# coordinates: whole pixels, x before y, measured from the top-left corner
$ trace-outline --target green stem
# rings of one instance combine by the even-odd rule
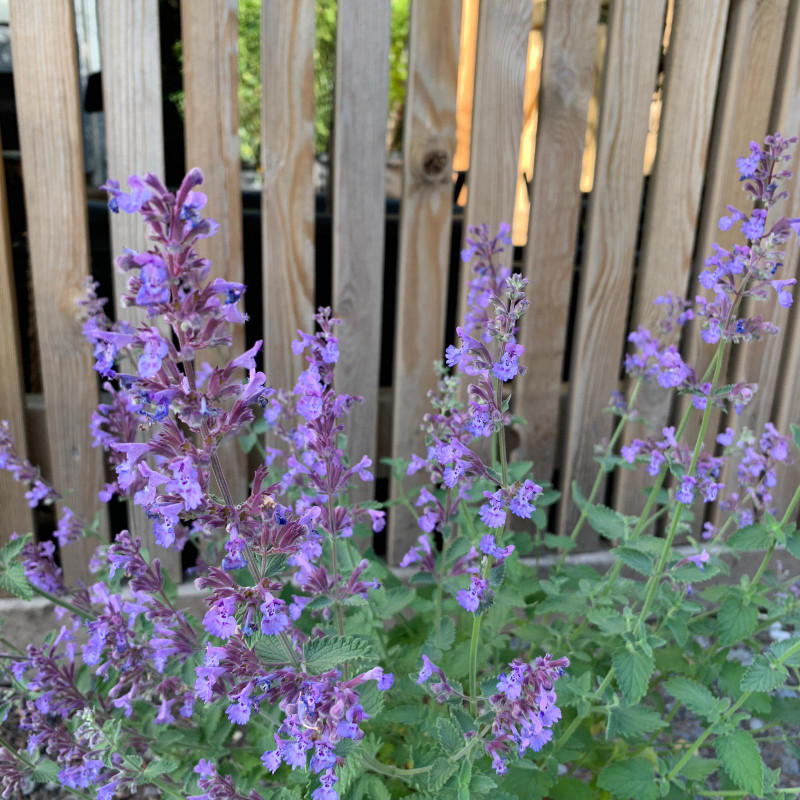
[[[672,520],[656,569],[649,579],[646,598],[638,618],[638,624],[643,623],[646,619],[652,604],[666,566],[682,515],[683,505],[679,503],[674,512]],[[710,400],[706,404],[687,475],[694,476],[702,447],[706,434],[711,414],[712,404]],[[718,383],[722,365],[725,342],[723,339],[719,344],[712,362],[714,366],[710,395],[712,395]]]
[[[429,765],[424,767],[407,769],[385,764],[363,750],[362,751],[362,761],[366,769],[385,776],[402,778],[408,776],[423,774],[431,771],[433,765]]]
[[[732,716],[747,700],[754,693],[750,690],[743,693],[740,697],[720,718],[716,725],[712,725],[703,732],[687,750],[683,757],[678,761],[666,777],[668,781],[672,780],[679,774],[681,770],[710,735],[714,730],[716,726],[724,722]],[[794,645],[784,652],[776,661],[779,665],[790,659],[796,652],[800,651],[800,637]]]
[[[470,712],[473,717],[477,717],[477,654],[479,637],[481,622],[481,615],[474,615],[470,644],[469,665],[469,698]]]
[[[33,592],[43,597],[53,603],[62,607],[86,620],[94,620],[95,616],[91,613],[79,608],[68,601],[61,598],[47,591],[31,585]]]
[[[563,747],[577,729],[585,717],[579,714],[573,720],[558,740],[554,744],[551,754],[557,751]],[[613,666],[606,675],[595,693],[597,695],[601,695],[610,684],[614,673]]]

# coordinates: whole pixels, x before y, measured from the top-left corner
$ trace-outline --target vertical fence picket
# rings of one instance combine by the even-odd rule
[[[592,91],[599,5],[598,0],[568,0],[560,3],[548,3],[545,19],[538,120],[527,245],[525,253],[525,274],[529,279],[528,295],[532,305],[520,326],[520,342],[525,348],[524,360],[530,375],[515,386],[515,410],[528,420],[516,457],[534,460],[534,476],[540,480],[550,480],[553,472],[561,402],[561,382],[578,223],[581,205],[580,179],[589,101]]]
[[[513,217],[523,115],[528,42],[531,25],[532,3],[528,0],[481,0],[479,7],[472,118],[465,227],[486,223],[494,234],[501,222],[511,224]],[[468,291],[466,276],[459,281],[458,321],[463,321]],[[509,245],[503,254],[503,264],[510,265],[513,251]]]
[[[780,329],[779,334],[736,348],[732,377],[733,382],[744,381],[758,383],[758,391],[753,399],[743,410],[737,421],[741,426],[760,433],[765,423],[770,420],[777,392],[783,379],[779,372],[781,356],[786,335],[786,324],[792,312],[782,308],[776,303],[776,292],[770,291],[766,301],[750,304],[747,316],[760,313],[764,318],[775,322]],[[777,82],[766,133],[778,131],[785,137],[800,136],[799,78],[800,62],[800,15],[797,3],[791,3],[788,12],[781,60],[776,69]],[[796,217],[800,208],[800,187],[798,183],[800,162],[795,145],[791,167],[796,175],[787,185],[790,195],[789,203],[782,201],[770,212],[767,227],[782,216]],[[791,235],[785,250],[786,256],[779,278],[797,277],[797,238]]]
[[[151,172],[164,179],[164,165],[161,71],[159,59],[152,57],[160,49],[158,6],[157,0],[100,0],[98,8],[100,23],[107,174],[124,184],[128,175]],[[144,227],[138,214],[109,213],[112,261],[127,247],[142,252],[148,248]],[[152,532],[152,524],[140,507],[130,504],[128,525],[153,555],[158,554],[163,566],[175,580],[180,578],[180,553],[157,547]],[[118,319],[126,319],[135,325],[147,318],[144,309],[121,306],[120,298],[127,285],[127,276],[112,267],[115,306]],[[125,51],[125,60],[118,56]]]
[[[563,495],[560,518],[561,530],[567,530],[575,515],[569,492],[573,479],[587,492],[598,469],[593,457],[594,444],[610,434],[610,419],[601,412],[618,383],[638,229],[638,221],[643,183],[643,162],[650,108],[660,53],[665,4],[664,0],[640,3],[635,0],[615,0],[610,7],[603,95],[601,104],[594,183],[590,201],[581,270],[572,359],[569,411],[562,464]]]
[[[783,352],[775,388],[773,414],[775,424],[780,432],[789,434],[790,424],[800,424],[800,393],[796,390],[800,382],[800,321],[798,317],[798,292],[795,286],[795,304],[779,322],[781,329],[773,346],[781,348]],[[800,6],[792,4],[788,15],[781,63],[779,68],[770,131],[780,131],[785,137],[800,136]],[[778,473],[778,483],[774,491],[775,505],[779,515],[784,513],[800,480],[800,459],[790,443],[795,463]],[[800,217],[800,146],[795,144],[792,161],[788,166],[793,172],[793,178],[789,183],[790,199],[779,204],[775,210],[775,219],[783,215],[793,218]],[[800,246],[793,235],[787,243],[783,277],[800,276]]]
[[[364,403],[354,413],[353,421],[348,430],[348,446],[351,457],[356,461],[366,454],[375,462],[376,451],[384,250],[385,171],[385,141],[388,107],[390,27],[390,0],[376,0],[366,3],[355,0],[339,0],[337,17],[336,82],[334,108],[333,187],[333,311],[343,321],[339,342],[341,354],[337,367],[337,390],[364,397]],[[364,488],[358,491],[363,496],[372,490]]]
[[[14,81],[20,139],[30,253],[49,440],[54,483],[59,490],[73,489],[69,503],[90,520],[98,510],[97,491],[103,484],[102,453],[92,449],[89,422],[98,397],[90,350],[82,336],[75,303],[82,295],[82,281],[89,271],[88,235],[74,22],[72,4],[35,0],[14,0],[10,6],[10,25],[14,64]],[[62,549],[65,580],[89,579],[88,562],[97,542],[85,538]],[[101,531],[105,532],[105,517],[101,511]]]
[[[107,170],[108,177],[119,179],[124,188],[126,178],[133,174],[142,175],[149,170],[164,179],[164,160],[161,71],[160,59],[154,56],[160,49],[158,6],[157,0],[100,0],[99,5],[103,98]],[[148,249],[144,227],[138,214],[109,213],[112,256],[116,257],[126,247],[141,251]],[[126,289],[128,276],[113,269],[114,298],[117,317],[136,324],[146,317],[145,309],[121,306],[120,295]]]
[[[25,421],[24,390],[14,275],[12,258],[4,166],[0,159],[0,362],[3,366],[4,377],[0,385],[0,418],[9,422],[11,432],[15,439],[18,453],[23,458],[27,456]],[[3,510],[3,518],[0,524],[0,548],[14,531],[21,534],[33,531],[33,521],[31,512],[24,497],[24,489],[3,470],[0,474],[0,506]]]
[[[718,226],[719,217],[727,213],[727,205],[741,206],[746,201],[734,160],[748,151],[749,140],[761,140],[768,131],[773,87],[775,83],[788,2],[784,0],[740,0],[732,4],[724,49],[711,143],[708,160],[700,223],[698,229],[692,280],[702,271],[704,262],[711,254],[714,241],[726,248],[743,241],[739,230],[721,231]],[[701,338],[696,324],[690,323],[684,336],[683,357],[702,376],[717,346],[706,344]],[[692,414],[687,429],[687,441],[693,443],[699,428],[701,414]],[[681,398],[677,404],[675,419],[680,419],[688,406],[689,398]],[[709,429],[716,430],[720,421],[720,414],[715,410],[711,414]],[[696,294],[697,285],[689,285],[689,296]]]
[[[238,283],[244,281],[242,226],[241,171],[238,129],[238,5],[236,0],[182,0],[183,75],[185,103],[186,168],[200,167],[204,174],[203,192],[209,197],[205,212],[220,223],[218,234],[199,243],[198,250],[212,261],[212,275]],[[229,441],[220,450],[221,466],[236,502],[244,499],[248,492],[246,458],[236,441]],[[234,326],[233,353],[241,353],[244,347],[244,331],[242,326]],[[204,354],[210,360],[217,356]],[[227,351],[222,357],[227,359],[230,355]]]
[[[436,387],[437,379],[432,369],[433,360],[442,357],[449,270],[452,206],[452,164],[455,145],[455,110],[462,0],[447,0],[434,4],[416,0],[412,5],[409,38],[409,65],[404,137],[403,191],[400,233],[395,348],[394,405],[392,452],[394,458],[408,458],[412,452],[423,453],[424,441],[420,428],[423,415],[431,409],[426,393]],[[389,563],[396,563],[418,533],[409,515],[398,506],[390,518],[388,553]]]
[[[632,331],[641,326],[653,330],[663,316],[663,310],[653,304],[654,300],[670,291],[681,296],[688,285],[716,92],[728,12],[728,1],[710,3],[703,0],[682,0],[676,4],[665,72],[664,96],[655,166],[648,191],[638,270],[630,326]],[[653,381],[643,383],[635,406],[655,430],[660,431],[668,422],[672,394]],[[642,489],[649,484],[647,473],[640,469],[636,471],[620,471],[615,484],[616,508],[631,514],[638,513],[644,504]],[[644,435],[641,427],[630,424],[625,431],[626,443],[635,435]]]
[[[262,196],[263,288],[265,367],[269,383],[279,387],[291,388],[304,362],[293,355],[289,343],[296,337],[298,329],[310,330],[314,308],[314,76],[315,0],[264,0],[262,7],[262,150],[263,184]]]

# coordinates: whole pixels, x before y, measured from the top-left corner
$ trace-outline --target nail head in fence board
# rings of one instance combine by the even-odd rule
[[[689,279],[709,141],[729,5],[727,1],[683,0],[676,4],[665,71],[664,94],[655,165],[648,190],[640,256],[630,326],[631,331],[641,326],[653,330],[663,318],[663,310],[652,302],[670,291],[682,297]],[[658,433],[668,423],[672,394],[654,381],[643,383],[636,405],[641,415]],[[643,468],[635,471],[621,470],[617,476],[615,488],[616,500],[615,507],[629,514],[637,514],[646,502],[641,490],[652,483]],[[641,426],[629,424],[624,434],[626,444],[636,435],[645,435]],[[673,344],[678,344],[677,332]]]
[[[161,74],[158,5],[157,0],[99,0],[100,34],[102,53],[102,77],[107,169],[108,177],[117,179],[125,188],[127,176],[134,174],[141,175],[149,171],[164,179],[164,160]],[[109,213],[112,251],[113,259],[126,247],[141,251],[148,250],[144,226],[138,214]],[[127,276],[112,267],[115,306],[118,319],[126,319],[135,325],[147,317],[144,309],[121,306],[120,298],[127,285]]]
[[[213,262],[211,275],[235,282],[244,282],[241,181],[241,166],[238,129],[238,0],[182,0],[183,82],[185,101],[185,128],[187,168],[200,167],[204,174],[203,192],[209,197],[205,213],[220,224],[219,233],[198,243],[197,250]],[[248,494],[246,457],[236,441],[228,441],[219,449],[220,462],[235,501],[240,503]],[[245,345],[244,326],[233,325],[233,350],[201,354],[213,364],[243,352]]]
[[[337,366],[337,391],[364,396],[364,403],[353,411],[347,425],[349,454],[355,463],[365,454],[376,461],[377,415],[384,255],[385,165],[385,139],[388,104],[390,26],[390,0],[339,0],[337,17],[336,84],[334,109],[333,204],[333,313],[343,320],[339,338],[340,356]],[[355,487],[359,497],[372,496],[372,486]]]
[[[264,0],[262,6],[262,109],[261,113],[263,186],[262,194],[263,290],[265,369],[269,384],[290,390],[306,362],[293,355],[290,344],[299,329],[311,330],[314,310],[314,227],[315,217],[313,177],[315,145],[314,136],[314,80],[315,0]]]
[[[397,331],[395,341],[394,415],[392,458],[409,458],[412,452],[424,452],[424,437],[420,429],[423,415],[432,409],[426,393],[436,388],[437,380],[431,362],[442,358],[449,269],[452,211],[452,164],[455,145],[456,101],[461,12],[462,0],[443,0],[437,4],[416,0],[412,3],[409,36],[409,64],[404,139],[403,186],[397,302]],[[390,563],[397,563],[419,533],[411,516],[397,506],[389,519],[388,556]],[[401,488],[393,485],[393,495]]]
[[[479,11],[469,168],[467,180],[468,191],[464,235],[470,225],[488,224],[492,234],[496,233],[501,222],[512,224],[515,200],[520,142],[524,111],[524,94],[532,5],[531,0],[480,0]],[[469,265],[463,265],[459,288],[458,325],[463,320],[467,306]],[[511,264],[513,248],[509,245],[499,260],[507,267]]]
[[[589,208],[580,282],[573,349],[568,420],[562,464],[562,500],[559,524],[567,533],[576,516],[569,487],[574,479],[586,493],[593,482],[598,466],[593,458],[594,444],[610,434],[611,421],[603,411],[613,390],[617,389],[637,236],[643,181],[643,163],[650,109],[660,55],[665,4],[664,0],[642,3],[637,0],[615,0],[610,7],[603,95],[601,102],[594,183]],[[592,541],[593,535],[585,534],[584,545]]]
[[[798,318],[798,292],[795,286],[795,304],[788,312],[782,309],[783,318],[779,322],[781,329],[773,346],[782,349],[782,356],[774,401],[773,415],[777,430],[790,436],[790,424],[800,424],[800,322]],[[800,6],[795,3],[790,6],[776,88],[770,131],[780,131],[785,137],[800,136]],[[779,473],[778,484],[773,492],[779,516],[785,511],[800,480],[800,466],[796,449],[789,445],[796,462]],[[793,159],[789,166],[795,176],[788,182],[789,202],[783,201],[775,208],[775,219],[785,215],[792,218],[800,217],[800,145],[794,144]],[[799,276],[800,272],[800,251],[796,237],[791,236],[787,243],[783,277]]]
[[[704,262],[711,254],[714,241],[726,248],[745,242],[738,228],[725,232],[718,228],[719,217],[727,213],[727,204],[747,208],[748,202],[735,166],[735,159],[748,151],[749,140],[762,140],[768,132],[773,88],[775,84],[787,9],[788,0],[738,0],[732,4],[727,29],[706,178],[693,273],[688,295],[693,298],[699,289],[695,278],[704,268]],[[688,323],[682,356],[700,376],[704,373],[716,348],[703,342],[696,324]],[[694,442],[700,426],[701,414],[692,414],[687,427],[686,442]],[[688,406],[689,397],[681,397],[676,405],[675,419],[679,419]],[[717,430],[721,415],[713,409],[708,430]],[[725,382],[726,370],[724,365],[721,379]],[[726,359],[733,348],[727,347]]]
[[[73,489],[69,503],[90,520],[98,510],[97,492],[103,483],[102,453],[92,448],[88,424],[97,401],[96,375],[92,368],[91,350],[83,339],[75,303],[83,294],[82,281],[89,271],[88,236],[76,46],[72,4],[45,0],[13,0],[10,6],[10,25],[14,62],[14,82],[20,139],[30,254],[45,399],[53,473],[50,477],[59,491]],[[88,562],[97,543],[85,538],[62,549],[62,562],[66,581],[89,580]],[[105,514],[101,509],[101,530],[105,535]]]
[[[0,383],[0,418],[9,421],[10,430],[15,439],[17,452],[23,458],[27,457],[24,408],[24,388],[16,303],[16,295],[11,247],[4,166],[0,158],[0,362],[3,366],[3,379]],[[3,510],[0,526],[0,547],[6,543],[13,532],[24,534],[33,530],[33,518],[24,496],[24,487],[13,479],[4,469],[0,474],[0,506]]]
[[[580,178],[585,140],[586,121],[593,82],[599,6],[598,0],[565,0],[547,5],[544,34],[538,123],[531,194],[531,205],[525,261],[525,275],[529,278],[528,295],[531,305],[520,325],[520,342],[524,347],[528,375],[515,386],[515,410],[529,421],[521,431],[521,443],[515,458],[534,460],[534,476],[542,481],[552,478],[561,403],[561,377],[574,264],[577,229],[581,205]]]

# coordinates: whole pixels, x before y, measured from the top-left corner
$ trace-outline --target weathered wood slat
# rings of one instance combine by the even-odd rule
[[[220,222],[219,234],[200,243],[197,249],[213,262],[212,274],[230,281],[244,282],[242,228],[241,169],[238,129],[238,5],[236,0],[182,0],[183,76],[185,100],[185,128],[187,168],[200,167],[204,174],[203,190],[209,198],[204,213]],[[246,458],[235,440],[227,443],[220,449],[220,461],[235,501],[242,501],[248,494]],[[244,326],[234,326],[233,351],[216,354],[204,354],[208,359],[221,358],[227,360],[232,352],[237,353],[244,351]]]
[[[152,172],[163,179],[164,173],[161,67],[159,58],[155,57],[160,51],[158,0],[100,0],[98,5],[102,59],[102,77],[107,169],[108,176],[119,180],[124,187],[128,175]],[[144,226],[138,214],[109,213],[112,254],[114,258],[126,247],[141,251],[148,249]],[[113,269],[114,302],[118,319],[126,319],[136,324],[146,317],[146,310],[135,307],[123,308],[119,299],[127,284],[127,276]]]
[[[314,76],[315,0],[264,0],[262,7],[262,156],[263,177],[262,206],[265,366],[269,382],[276,386],[291,389],[305,363],[293,355],[289,345],[299,329],[311,330],[314,307]]]
[[[522,127],[527,56],[532,8],[531,0],[480,0],[479,11],[469,169],[467,181],[468,192],[465,219],[465,235],[469,226],[487,223],[494,234],[502,221],[510,225],[513,219],[521,131]],[[459,325],[464,316],[468,291],[466,270],[462,269],[462,277],[459,282]],[[508,246],[502,256],[502,263],[509,266],[514,251]]]
[[[800,136],[800,5],[792,3],[788,13],[782,54],[775,94],[770,130],[779,131],[785,136]],[[780,322],[781,331],[772,346],[782,349],[782,360],[779,368],[773,408],[774,421],[779,431],[789,434],[789,424],[800,424],[800,393],[796,390],[800,382],[800,320],[798,316],[798,292],[795,286],[795,305]],[[779,515],[784,513],[800,480],[800,461],[794,451],[795,463],[778,474],[778,483],[774,491],[775,505]],[[795,173],[788,185],[790,200],[775,207],[776,219],[781,216],[800,217],[800,147],[795,144],[793,158],[789,168]],[[796,238],[792,236],[786,245],[785,277],[800,275],[800,249]],[[797,513],[792,517],[797,520]]]
[[[0,362],[3,366],[3,379],[0,383],[0,419],[8,420],[20,457],[27,458],[27,450],[24,407],[24,389],[10,233],[4,167],[0,159]],[[9,473],[0,470],[0,506],[3,510],[0,526],[0,548],[7,541],[13,532],[24,534],[33,530],[33,518],[24,496],[24,488],[14,480]]]
[[[390,24],[390,0],[340,0],[338,7],[337,32],[336,91],[334,103],[333,195],[333,311],[343,321],[339,343],[341,354],[337,367],[337,391],[363,396],[364,402],[351,416],[348,426],[348,448],[352,458],[358,460],[364,454],[376,460],[377,419],[384,251],[385,166],[385,138],[388,107]],[[372,485],[358,488],[361,496],[372,494]]]
[[[580,281],[572,360],[568,426],[562,463],[562,485],[565,489],[560,516],[561,531],[567,529],[576,516],[569,489],[573,479],[588,492],[598,468],[593,459],[595,444],[610,434],[611,421],[602,411],[618,382],[638,228],[638,216],[643,184],[643,162],[650,108],[660,54],[665,2],[640,3],[635,0],[615,0],[610,7],[603,95],[601,103],[594,185],[589,208]]]
[[[655,299],[670,292],[682,297],[688,286],[716,93],[728,12],[728,1],[682,0],[676,4],[665,71],[664,97],[661,116],[656,160],[647,195],[644,224],[630,328],[635,331],[640,325],[653,331],[663,316],[663,309],[652,304]],[[672,394],[653,381],[642,385],[636,405],[658,436],[668,421]],[[638,513],[646,502],[641,490],[651,482],[646,471],[620,471],[615,487],[616,507],[628,514]],[[630,424],[625,432],[625,443],[645,433],[641,425]],[[673,344],[678,344],[679,331],[675,331]]]
[[[447,0],[434,4],[415,0],[411,9],[409,40],[409,71],[404,130],[404,162],[395,348],[394,408],[392,450],[393,458],[409,458],[412,452],[424,453],[424,438],[420,429],[423,415],[431,409],[426,393],[436,388],[437,380],[432,368],[433,359],[442,358],[448,284],[452,209],[452,163],[455,144],[455,111],[461,12],[461,0]],[[419,533],[410,516],[399,506],[390,518],[388,555],[389,561],[396,564]]]
[[[744,194],[734,162],[737,157],[746,153],[751,140],[762,140],[768,130],[771,110],[772,88],[775,84],[788,2],[784,0],[737,0],[731,7],[721,70],[714,123],[708,160],[702,210],[696,247],[692,281],[688,294],[693,297],[697,292],[696,276],[704,269],[704,262],[711,254],[714,241],[726,248],[744,241],[737,227],[729,231],[721,231],[718,226],[719,217],[727,213],[727,204],[747,208],[749,201]],[[715,346],[706,344],[699,335],[696,324],[689,324],[683,348],[683,357],[700,375],[704,372],[714,353]],[[687,441],[693,445],[700,422],[700,414],[693,414],[687,429]],[[708,428],[715,431],[720,423],[720,414],[713,410]],[[682,397],[676,408],[678,418],[682,415],[690,400]],[[728,347],[727,357],[734,348]]]
[[[547,5],[544,34],[538,121],[525,266],[531,307],[521,323],[520,342],[526,349],[524,360],[530,374],[515,386],[515,411],[527,419],[529,425],[521,431],[521,444],[514,455],[534,461],[534,476],[541,481],[552,479],[561,405],[561,383],[578,222],[581,204],[580,180],[588,108],[593,82],[599,4],[598,0],[568,0]]]
[[[159,59],[152,56],[160,50],[158,3],[154,0],[113,0],[101,0],[98,6],[103,67],[103,102],[108,176],[120,180],[124,187],[126,177],[151,172],[164,179],[164,161],[161,72]],[[148,248],[144,226],[138,215],[109,213],[111,240],[112,262],[126,247],[142,252]],[[163,566],[175,580],[181,577],[180,553],[158,547],[152,534],[152,524],[139,506],[129,505],[129,528],[140,537],[150,553],[159,557]],[[121,306],[120,298],[127,285],[127,277],[112,267],[115,306],[118,319],[126,319],[135,325],[146,319],[145,309]],[[126,58],[119,58],[124,51]]]
[[[71,4],[36,0],[14,0],[10,6],[10,24],[14,63],[14,81],[21,149],[30,253],[48,428],[54,483],[61,492],[71,488],[70,504],[91,520],[98,508],[97,492],[103,483],[101,452],[92,449],[89,422],[98,398],[90,349],[82,337],[75,303],[83,294],[81,283],[89,271],[88,234],[74,18]],[[89,580],[88,563],[96,543],[87,539],[68,545],[61,554],[66,581]]]

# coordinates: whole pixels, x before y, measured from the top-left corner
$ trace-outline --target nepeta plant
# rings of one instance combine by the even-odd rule
[[[12,797],[35,782],[57,781],[73,796],[106,799],[150,785],[163,796],[204,799],[469,798],[619,797],[786,796],[778,771],[765,768],[759,750],[760,733],[800,714],[800,593],[796,571],[800,537],[794,525],[800,488],[787,509],[777,509],[771,492],[790,457],[788,440],[769,423],[762,432],[708,431],[711,409],[737,414],[757,389],[753,384],[720,385],[724,351],[777,331],[775,323],[743,315],[744,304],[776,293],[780,306],[791,306],[790,279],[780,277],[781,249],[800,221],[768,218],[782,191],[789,141],[774,135],[737,164],[754,207],[748,214],[732,208],[721,227],[739,226],[744,240],[731,251],[715,248],[694,303],[672,294],[655,300],[665,313],[658,330],[631,333],[630,396],[611,398],[618,425],[599,459],[598,477],[587,496],[571,487],[581,516],[568,537],[548,534],[546,509],[559,494],[531,477],[532,464],[509,459],[505,432],[512,423],[509,385],[526,371],[516,329],[528,307],[525,279],[500,266],[498,256],[510,243],[506,226],[494,237],[484,225],[471,231],[462,259],[472,265],[467,318],[437,369],[439,383],[423,422],[426,451],[390,465],[398,482],[418,472],[426,482],[385,504],[352,501],[351,486],[372,479],[370,458],[349,458],[345,433],[362,399],[335,391],[339,320],[324,308],[290,346],[304,367],[294,387],[272,388],[256,363],[262,343],[215,366],[209,350],[229,349],[245,286],[208,278],[210,265],[193,247],[218,227],[200,214],[206,201],[195,169],[173,195],[153,175],[106,184],[112,210],[141,214],[152,246],[146,253],[126,251],[116,263],[130,275],[124,302],[146,309],[146,323],[110,322],[91,283],[83,303],[84,327],[106,390],[91,427],[116,476],[98,495],[104,503],[123,500],[144,510],[158,548],[197,547],[196,586],[205,604],[200,620],[183,607],[157,556],[142,546],[140,530],[122,531],[94,552],[92,586],[65,587],[53,543],[16,535],[0,552],[0,585],[24,598],[41,595],[54,603],[58,629],[23,652],[2,638],[4,731],[0,739],[1,796]],[[98,532],[18,454],[7,425],[0,427],[0,464],[26,486],[29,504],[58,503],[58,545]],[[635,402],[644,380],[692,398],[678,426],[644,432],[617,450],[624,427],[639,420]],[[385,526],[386,509],[415,521],[420,533],[397,574],[352,542]],[[595,502],[605,474],[615,469],[645,469],[653,480],[642,515],[631,517]],[[233,496],[219,462],[219,447],[230,436],[260,457],[246,498]],[[586,523],[612,543],[613,565],[603,574],[566,556]],[[716,352],[703,375],[682,360],[673,338],[689,320]],[[750,550],[764,553],[755,574],[731,579],[731,558]],[[669,724],[679,713],[695,721],[694,741],[676,741]],[[695,541],[692,515],[715,503],[720,509]],[[691,414],[702,414],[696,442],[685,441]],[[458,400],[460,380],[468,382],[466,405]]]

